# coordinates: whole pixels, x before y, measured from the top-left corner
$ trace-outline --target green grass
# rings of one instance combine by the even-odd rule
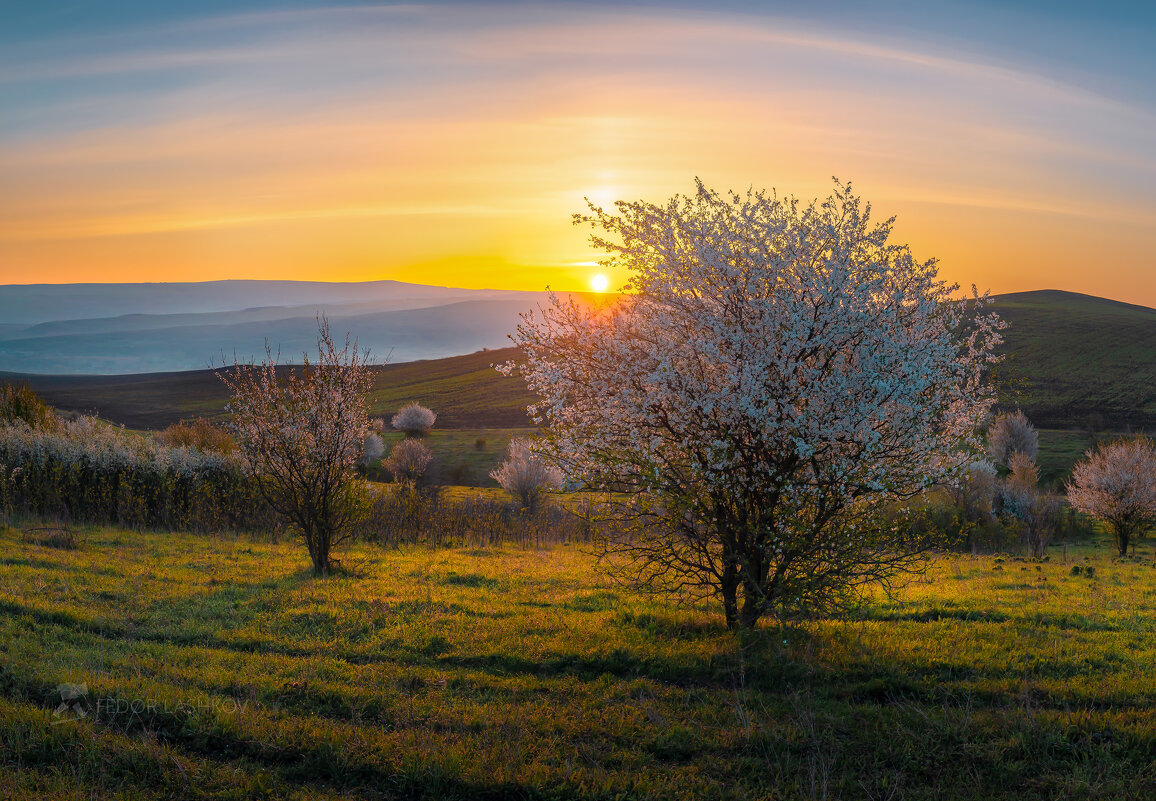
[[[429,468],[431,477],[448,484],[460,486],[497,487],[497,483],[488,475],[505,459],[507,444],[515,436],[527,437],[535,434],[536,428],[517,428],[435,429],[423,440],[435,457]],[[404,438],[403,433],[390,431],[383,434],[387,457],[390,449]],[[385,468],[376,465],[371,468],[370,477],[379,480],[390,480]]]
[[[1039,451],[1037,459],[1041,484],[1053,486],[1058,491],[1062,491],[1063,484],[1070,476],[1072,466],[1083,457],[1087,449],[1093,445],[1094,440],[1088,432],[1048,429],[1039,429]]]
[[[389,550],[359,545],[345,556],[354,572],[320,580],[307,575],[304,552],[294,544],[96,529],[82,531],[78,550],[43,547],[10,528],[0,532],[0,797],[455,798],[906,798],[910,799],[1151,798],[1156,791],[1156,637],[1156,565],[1148,543],[1140,561],[1113,562],[1106,547],[1053,549],[1048,563],[946,555],[895,600],[877,599],[849,620],[821,619],[802,627],[733,638],[712,606],[674,607],[613,584],[574,546],[542,550]],[[62,683],[87,684],[85,720],[55,717]],[[1073,564],[1095,566],[1096,578],[1072,575]]]

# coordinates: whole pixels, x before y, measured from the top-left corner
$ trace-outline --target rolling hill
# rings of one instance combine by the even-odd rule
[[[1005,295],[996,298],[995,309],[1008,321],[1004,349],[1007,358],[996,373],[1002,407],[1020,406],[1040,428],[1156,429],[1156,310],[1073,293],[1049,290]],[[371,398],[373,414],[387,414],[414,399],[438,411],[438,428],[465,429],[529,425],[524,409],[533,399],[519,379],[501,376],[489,366],[517,356],[515,349],[505,348],[446,358],[390,364],[379,367]],[[49,402],[63,409],[93,411],[108,419],[136,428],[158,428],[185,417],[222,415],[227,392],[211,369],[127,375],[42,375],[0,372],[0,380],[25,380]],[[418,338],[452,330],[464,341],[479,318],[489,320],[488,312],[501,307],[511,327],[521,300],[509,301],[470,301],[438,308],[393,311]],[[367,315],[365,330],[370,330],[382,315]],[[262,323],[251,322],[255,335]]]
[[[1004,334],[1006,359],[996,373],[1003,407],[1019,406],[1041,428],[1094,428],[1120,430],[1126,427],[1156,429],[1156,310],[1081,294],[1051,290],[1000,295],[993,306],[1009,325]]]

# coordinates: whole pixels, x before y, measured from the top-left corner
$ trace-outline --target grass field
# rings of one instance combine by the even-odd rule
[[[530,436],[537,430],[529,427],[516,428],[435,429],[423,440],[435,457],[429,469],[429,476],[441,483],[460,486],[497,487],[497,483],[488,474],[505,460],[507,444],[515,436]],[[403,433],[390,431],[383,434],[387,457],[390,449],[404,438]],[[384,467],[373,465],[369,477],[379,480],[390,480]]]
[[[1039,429],[1039,453],[1037,458],[1040,480],[1043,485],[1051,485],[1056,491],[1063,492],[1063,484],[1070,476],[1072,466],[1083,457],[1086,451],[1094,445],[1094,439],[1085,431],[1076,431],[1049,429]]]
[[[1146,799],[1156,796],[1156,564],[1148,542],[1139,561],[1112,562],[1108,547],[1053,548],[1048,563],[944,555],[896,600],[877,599],[848,620],[823,619],[789,630],[767,628],[743,639],[728,635],[713,607],[676,608],[615,585],[574,545],[544,550],[385,550],[361,544],[345,556],[354,573],[311,579],[303,551],[294,544],[96,529],[82,531],[77,551],[43,546],[44,532],[0,531],[0,628],[0,798],[579,798]],[[61,684],[86,685],[72,705],[62,700]]]

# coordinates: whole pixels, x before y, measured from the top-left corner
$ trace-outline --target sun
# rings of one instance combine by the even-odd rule
[[[600,293],[606,291],[608,286],[608,280],[606,276],[601,274],[596,274],[590,280],[590,284],[593,290]]]

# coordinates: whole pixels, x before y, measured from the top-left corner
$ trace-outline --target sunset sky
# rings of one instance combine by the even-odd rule
[[[208,2],[0,2],[0,283],[30,283],[206,280],[228,278],[339,280],[393,279],[466,287],[587,289],[598,257],[569,216],[591,201],[654,200],[693,190],[696,175],[717,189],[771,188],[806,199],[829,193],[832,175],[850,181],[880,216],[898,215],[896,233],[921,258],[938,257],[945,278],[1001,292],[1057,287],[1156,307],[1156,11],[1147,6],[1055,2],[573,3],[361,4]]]

